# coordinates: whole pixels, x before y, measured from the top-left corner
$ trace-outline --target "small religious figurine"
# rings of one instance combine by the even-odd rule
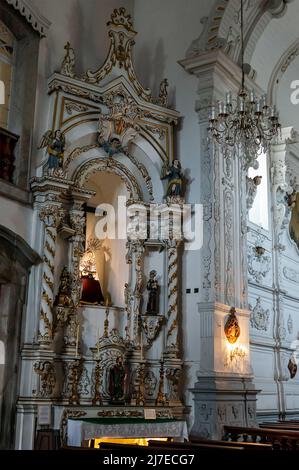
[[[64,47],[66,51],[66,53],[62,63],[60,73],[66,76],[73,77],[71,78],[75,77],[74,69],[75,63],[75,53],[73,48],[71,47],[69,42],[68,41]]]
[[[110,403],[115,404],[124,404],[125,388],[125,378],[126,374],[122,356],[118,356],[116,359],[116,363],[110,368],[109,373],[109,387]]]
[[[167,106],[168,97],[168,93],[167,89],[169,84],[168,85],[168,81],[165,77],[161,82],[160,84],[159,97],[159,101],[162,106]]]
[[[159,286],[156,278],[157,274],[158,273],[154,270],[153,269],[150,273],[150,278],[147,283],[147,290],[149,291],[149,295],[147,305],[146,313],[150,315],[158,315],[159,313]]]
[[[167,168],[166,174],[161,177],[161,180],[168,179],[168,185],[166,194],[165,198],[179,197],[183,197],[183,185],[184,177],[181,168],[181,164],[178,159],[174,159],[172,165]]]
[[[99,143],[100,145],[105,151],[108,155],[110,157],[111,157],[116,154],[121,152],[122,150],[121,143],[119,139],[115,137],[110,139],[107,141],[102,140],[104,139],[99,138]]]
[[[53,175],[58,169],[62,169],[63,163],[64,152],[65,144],[65,138],[63,134],[60,129],[59,129],[54,132],[52,131],[47,131],[42,138],[39,149],[47,147],[48,156],[49,154],[47,165],[48,163],[48,174]]]
[[[236,310],[233,306],[230,310],[230,312],[224,327],[225,334],[227,339],[230,344],[234,344],[238,339],[240,335],[241,332],[237,317],[236,316]]]
[[[55,305],[61,306],[68,307],[72,306],[71,289],[71,285],[70,276],[66,266],[65,266],[62,271],[60,278],[60,281],[59,290],[55,300]]]

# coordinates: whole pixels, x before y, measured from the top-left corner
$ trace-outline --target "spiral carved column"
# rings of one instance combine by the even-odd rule
[[[54,260],[56,248],[57,233],[57,229],[61,222],[64,216],[64,211],[61,206],[52,204],[41,208],[39,215],[45,226],[44,252],[43,259],[42,282],[41,300],[40,315],[38,337],[38,342],[42,345],[49,345],[53,338],[53,313],[54,291]]]
[[[141,323],[140,319],[141,313],[140,309],[141,305],[142,298],[143,280],[143,271],[142,266],[144,251],[144,243],[140,240],[132,242],[132,246],[134,254],[135,281],[134,294],[134,309],[133,330],[134,342],[138,349],[141,344]]]
[[[75,233],[70,239],[70,269],[72,281],[72,299],[75,307],[77,307],[79,303],[80,299],[80,287],[81,289],[80,272],[79,268],[80,266],[80,259],[84,252],[84,239],[85,241],[84,229],[86,221],[85,218],[85,214],[83,210],[81,210],[81,205],[78,207],[74,206],[74,208],[70,210],[70,224]]]
[[[167,243],[167,255],[168,265],[167,269],[168,279],[168,299],[167,320],[166,343],[166,353],[175,355],[175,357],[178,357],[178,318],[177,320],[178,312],[178,250],[179,242],[175,240],[169,240]]]

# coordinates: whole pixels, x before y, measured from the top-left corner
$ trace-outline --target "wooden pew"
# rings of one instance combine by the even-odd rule
[[[266,423],[261,423],[260,426],[262,428],[281,429],[290,430],[299,431],[299,423],[295,423],[288,421],[286,422],[280,422],[270,423],[264,422]]]
[[[247,442],[254,442],[269,443],[273,445],[273,449],[286,450],[299,450],[299,431],[288,430],[284,429],[272,428],[251,428],[235,426],[224,426],[224,439],[230,442],[232,441]]]
[[[244,447],[240,446],[229,445],[225,446],[219,445],[211,445],[207,446],[204,444],[192,444],[189,446],[185,445],[189,443],[172,442],[158,441],[148,441],[151,442],[151,446],[140,446],[133,444],[104,443],[101,443],[101,449],[106,450],[138,450],[138,452],[143,451],[148,454],[149,452],[149,447],[151,452],[155,451],[156,452],[171,452],[191,450],[204,451],[211,451],[215,450],[219,451],[240,451],[244,450]],[[156,446],[155,443],[159,443]]]
[[[272,449],[272,445],[270,444],[264,443],[246,442],[232,441],[214,440],[210,440],[193,437],[190,437],[190,441],[186,444],[192,443],[196,444],[213,445],[220,445],[224,446],[229,445],[244,447],[247,450],[267,451],[271,451]]]

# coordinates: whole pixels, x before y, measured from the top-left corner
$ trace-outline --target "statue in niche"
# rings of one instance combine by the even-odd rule
[[[60,278],[60,283],[58,293],[55,300],[55,305],[67,307],[71,307],[73,303],[72,301],[71,294],[71,284],[70,275],[68,271],[66,266],[65,266],[62,271]]]
[[[149,293],[149,295],[147,305],[146,314],[151,315],[158,315],[159,313],[159,286],[156,278],[158,273],[154,270],[150,270],[150,278],[147,283],[147,289]]]
[[[82,257],[80,261],[81,283],[82,286],[81,291],[80,302],[86,304],[97,304],[104,305],[104,297],[102,291],[100,282],[97,275],[96,258],[97,254],[102,248],[102,241],[99,240],[90,236],[87,241],[87,245],[86,250]]]
[[[89,272],[81,277],[82,287],[80,299],[80,303],[87,304],[104,305],[104,298],[99,280],[95,279],[93,273]]]
[[[166,194],[165,198],[171,200],[172,198],[183,197],[183,188],[184,178],[183,174],[179,160],[174,159],[171,166],[169,166],[165,173],[161,178],[162,180],[167,179],[168,181],[168,185]]]
[[[52,176],[62,172],[64,152],[65,146],[65,138],[63,134],[59,128],[54,132],[50,130],[46,132],[43,136],[40,144],[38,148],[46,148],[48,155],[47,167],[48,174]]]
[[[114,365],[110,368],[109,373],[109,386],[110,404],[124,404],[125,388],[125,381],[126,373],[125,368],[123,364],[123,360],[122,356],[118,356]]]

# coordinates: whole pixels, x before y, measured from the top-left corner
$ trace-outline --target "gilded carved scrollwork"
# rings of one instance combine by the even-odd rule
[[[112,173],[118,175],[123,180],[130,195],[130,198],[135,199],[141,199],[142,197],[141,191],[139,186],[135,177],[123,164],[119,162],[114,159],[97,158],[88,161],[82,165],[76,173],[74,179],[79,187],[83,187],[90,175],[98,171],[104,171],[108,173]]]
[[[255,246],[249,249],[248,258],[248,272],[251,279],[259,284],[263,283],[265,279],[271,268],[271,258],[266,252],[262,254],[257,254]]]
[[[167,250],[168,264],[167,268],[168,280],[167,282],[168,286],[168,299],[167,322],[166,345],[166,352],[178,356],[178,325],[177,321],[178,309],[178,249],[180,242],[173,240],[169,240],[167,243]]]
[[[160,332],[163,324],[165,320],[165,317],[161,315],[144,315],[141,322],[143,331],[146,339],[148,349],[152,344],[155,339],[156,339]]]
[[[255,305],[253,308],[250,304],[249,307],[251,312],[250,315],[250,319],[251,327],[257,329],[257,330],[266,331],[268,330],[270,319],[269,321],[270,314],[269,309],[264,309],[261,302],[261,298],[259,297],[258,297]]]
[[[38,389],[35,395],[41,398],[48,398],[52,397],[55,388],[56,382],[56,374],[54,364],[49,361],[39,361],[34,364],[34,371],[39,377],[39,382]]]

